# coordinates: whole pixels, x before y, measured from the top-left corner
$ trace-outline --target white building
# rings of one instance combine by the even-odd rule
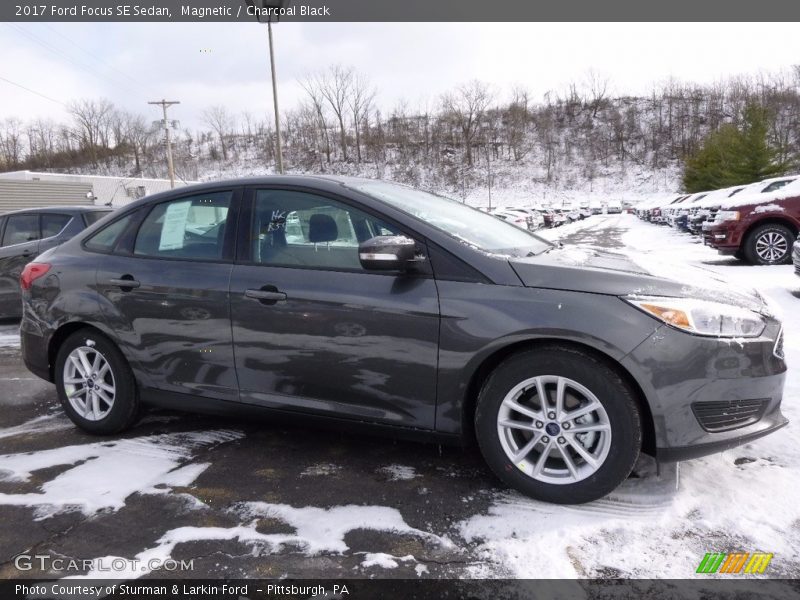
[[[105,205],[110,204],[115,207],[124,205],[136,199],[152,194],[169,190],[171,185],[168,179],[150,179],[135,177],[123,177],[67,174],[36,172],[24,170],[0,173],[0,179],[49,182],[78,183],[90,185],[95,198],[94,203],[98,205]],[[176,180],[175,187],[181,187],[199,182],[187,182]]]

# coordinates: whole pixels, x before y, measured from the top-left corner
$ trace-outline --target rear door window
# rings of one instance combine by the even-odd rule
[[[774,191],[780,189],[795,180],[791,179],[787,179],[785,180],[781,180],[770,183],[767,187],[762,190],[762,193],[766,193]]]
[[[39,214],[20,214],[8,216],[2,244],[4,246],[9,246],[39,239]]]
[[[223,253],[223,244],[229,210],[232,198],[232,191],[202,194],[161,203],[155,206],[142,223],[137,235],[134,248],[134,254],[140,256],[203,260],[221,260]]]
[[[84,244],[87,249],[102,252],[112,252],[116,246],[120,238],[131,223],[137,212],[134,211],[108,225],[90,237]]]
[[[58,235],[66,226],[70,221],[72,217],[64,214],[42,214],[41,219],[41,224],[42,238],[48,238]]]

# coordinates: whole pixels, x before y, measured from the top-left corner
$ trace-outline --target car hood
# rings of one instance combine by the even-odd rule
[[[558,247],[537,256],[510,259],[511,265],[525,286],[622,296],[627,295],[685,297],[716,301],[739,306],[765,314],[772,314],[764,299],[754,290],[731,286],[716,273],[707,269],[668,263],[654,259],[645,254],[628,254],[621,252],[613,252],[589,246]]]

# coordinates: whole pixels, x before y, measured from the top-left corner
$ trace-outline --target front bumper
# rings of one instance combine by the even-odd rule
[[[769,434],[789,423],[780,412],[787,363],[776,352],[781,325],[777,320],[770,320],[763,334],[757,338],[726,339],[692,335],[663,325],[623,359],[622,363],[642,385],[652,416],[656,457],[661,461],[683,460],[722,451]],[[697,414],[714,406],[720,407],[713,418],[715,422],[732,423],[721,428],[709,428],[707,420],[702,424]],[[758,412],[749,418],[736,422],[736,407],[758,405]]]
[[[741,242],[741,228],[737,222],[724,222],[720,223],[715,223],[707,227],[703,225],[703,233],[704,243],[713,247],[724,254],[729,254],[734,252],[740,248]]]

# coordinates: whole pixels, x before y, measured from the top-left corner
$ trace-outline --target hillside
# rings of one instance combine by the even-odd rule
[[[512,90],[510,98],[501,102],[485,84],[474,80],[443,96],[435,108],[415,111],[403,104],[385,113],[378,108],[374,89],[365,94],[355,73],[333,66],[328,73],[304,84],[308,100],[286,111],[282,119],[284,164],[287,173],[327,173],[386,178],[445,193],[476,205],[498,204],[526,204],[534,201],[565,202],[578,198],[620,198],[634,200],[646,195],[679,190],[684,160],[698,149],[706,135],[726,123],[740,124],[745,106],[754,102],[767,109],[769,116],[769,142],[789,170],[797,170],[800,159],[800,68],[791,73],[735,80],[707,87],[668,82],[647,97],[609,96],[606,83],[594,80],[584,87],[571,86],[566,94],[548,94],[537,103],[523,90]],[[86,100],[74,105],[74,124],[23,124],[8,118],[0,129],[0,165],[5,169],[28,169],[131,176],[166,177],[162,131],[145,124],[144,117],[119,111],[105,100]],[[268,120],[229,113],[224,106],[212,106],[204,114],[205,130],[173,130],[176,173],[184,180],[204,180],[275,172],[274,131]],[[350,96],[331,97],[325,93],[338,79]]]

